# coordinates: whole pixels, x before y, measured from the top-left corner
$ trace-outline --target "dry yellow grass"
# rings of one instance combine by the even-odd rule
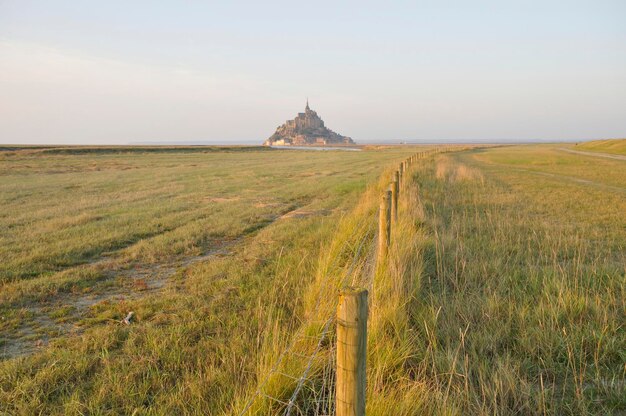
[[[126,264],[160,264],[165,256],[193,255],[211,222],[204,218],[179,217],[188,210],[180,201],[208,201],[220,219],[233,209],[243,208],[242,215],[223,225],[229,230],[249,230],[228,254],[182,267],[162,290],[142,299],[94,305],[84,322],[87,328],[81,337],[64,339],[28,358],[0,362],[0,409],[16,414],[43,413],[74,414],[103,412],[137,414],[238,414],[265,380],[263,392],[287,403],[298,381],[283,375],[302,375],[308,363],[294,356],[279,363],[278,359],[293,340],[297,351],[310,357],[325,323],[335,309],[338,289],[346,284],[369,286],[371,299],[368,347],[368,415],[545,414],[612,414],[626,411],[624,354],[626,339],[623,329],[626,292],[626,222],[626,178],[619,162],[566,153],[555,147],[538,145],[469,150],[431,156],[411,166],[402,189],[398,223],[393,226],[389,260],[383,267],[375,268],[375,227],[381,192],[388,186],[396,162],[411,151],[394,149],[360,154],[290,153],[278,161],[256,153],[236,168],[244,175],[236,181],[228,175],[204,176],[215,167],[180,169],[182,165],[201,163],[187,154],[166,172],[178,184],[163,203],[172,206],[181,225],[120,250],[113,260]],[[103,279],[94,271],[77,273],[72,267],[49,283],[45,275],[18,281],[12,274],[4,300],[35,299],[50,288],[71,293],[74,284]],[[333,330],[312,363],[303,393],[296,397],[298,408],[311,410],[316,397],[332,388]],[[38,219],[52,230],[88,226],[103,214],[86,210],[75,220],[58,208],[51,218]],[[273,414],[285,406],[275,400],[253,401],[253,414]],[[138,323],[126,328],[113,323],[131,307],[138,315]],[[280,220],[269,222],[258,212],[278,212]],[[217,157],[215,163],[229,164],[239,155]],[[58,308],[54,319],[67,319],[69,309]],[[123,158],[104,166],[133,164]],[[122,193],[118,196],[131,203],[134,199]],[[234,189],[242,199],[231,200]],[[81,165],[70,159],[77,172]],[[85,208],[96,202],[86,199]]]

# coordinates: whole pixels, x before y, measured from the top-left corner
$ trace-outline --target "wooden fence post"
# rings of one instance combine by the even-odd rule
[[[336,416],[365,416],[366,374],[367,322],[368,310],[368,291],[361,288],[346,288],[341,292],[337,309],[337,341],[336,386]]]
[[[400,174],[399,170],[395,170],[393,176],[392,181],[393,181],[397,182],[398,186],[399,187],[400,183]],[[399,192],[399,188],[398,187],[398,189]]]
[[[382,264],[387,255],[390,239],[390,235],[391,227],[390,229],[391,206],[391,191],[388,190],[383,193],[379,211],[379,224],[378,247],[378,265]]]
[[[398,201],[399,191],[398,172],[396,171],[394,175],[394,178],[391,184],[391,215],[394,225],[397,221],[398,217]]]

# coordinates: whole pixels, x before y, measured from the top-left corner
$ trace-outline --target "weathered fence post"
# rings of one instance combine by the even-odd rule
[[[391,184],[391,214],[394,225],[397,221],[398,217],[398,203],[399,189],[398,172],[396,171],[394,175],[394,178]]]
[[[387,255],[390,239],[390,235],[391,227],[390,229],[391,206],[391,191],[387,190],[383,194],[382,200],[380,205],[379,214],[379,224],[378,247],[378,265],[382,264]]]
[[[398,187],[400,184],[400,174],[399,170],[396,170],[394,173],[392,181],[394,181],[398,183]],[[399,192],[399,189],[398,190]]]
[[[346,288],[341,292],[337,309],[337,346],[336,391],[336,416],[365,416],[366,370],[367,327],[368,305],[368,291],[361,288]]]

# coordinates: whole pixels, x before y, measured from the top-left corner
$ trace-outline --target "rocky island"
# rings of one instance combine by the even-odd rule
[[[276,145],[281,146],[298,145],[302,146],[311,145],[350,145],[356,143],[349,137],[343,136],[329,129],[324,125],[324,121],[320,118],[316,112],[310,109],[308,101],[307,101],[304,113],[299,113],[295,119],[289,120],[282,125],[278,127],[275,133],[263,143],[266,146]]]

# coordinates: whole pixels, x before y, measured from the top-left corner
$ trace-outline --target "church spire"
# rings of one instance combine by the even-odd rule
[[[305,110],[310,110],[309,106],[308,97],[307,97]]]

